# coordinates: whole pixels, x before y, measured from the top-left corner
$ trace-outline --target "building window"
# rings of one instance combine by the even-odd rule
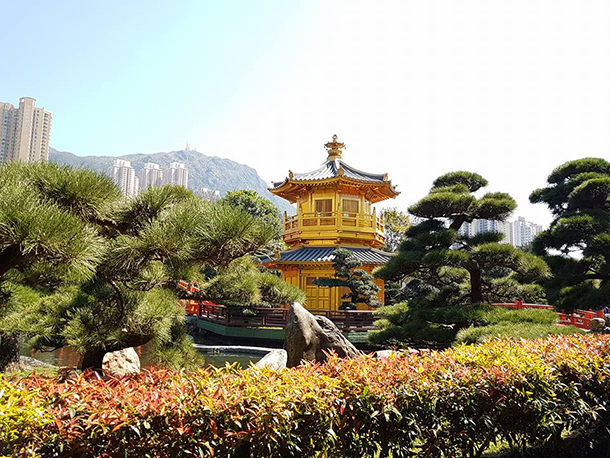
[[[359,211],[359,201],[354,199],[349,199],[345,198],[343,199],[342,200],[342,208],[344,216],[348,217],[349,216],[356,216]]]
[[[332,199],[318,199],[316,200],[315,201],[315,212],[321,214],[321,216],[332,216]]]

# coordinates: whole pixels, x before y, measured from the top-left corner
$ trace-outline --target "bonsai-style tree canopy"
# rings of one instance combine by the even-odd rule
[[[566,163],[556,168],[548,177],[548,185],[533,192],[530,197],[531,203],[545,203],[555,217],[549,229],[539,234],[533,244],[534,252],[544,256],[554,275],[546,284],[548,297],[554,305],[564,309],[582,308],[587,309],[600,309],[610,304],[610,162],[600,158],[585,158]]]
[[[105,220],[111,207],[120,197],[120,193],[110,179],[87,170],[76,170],[52,164],[26,164],[11,162],[0,165],[0,282],[4,288],[7,274],[13,269],[43,272],[53,267],[54,276],[76,280],[84,280],[92,277],[103,252],[103,243],[90,222]],[[0,331],[0,370],[18,358],[17,333]],[[0,318],[13,311],[8,290],[0,306]]]
[[[272,225],[240,208],[203,202],[186,189],[178,186],[151,188],[131,199],[123,199],[115,185],[107,178],[92,172],[61,168],[50,164],[12,165],[0,167],[0,179],[7,183],[0,191],[21,205],[15,208],[0,202],[0,237],[4,238],[4,252],[0,252],[0,260],[5,259],[0,272],[24,271],[39,262],[53,267],[55,275],[71,273],[71,279],[67,278],[40,296],[25,302],[19,294],[10,296],[8,302],[12,306],[0,321],[0,328],[29,337],[34,348],[44,349],[70,346],[83,354],[82,368],[100,367],[104,353],[151,342],[160,359],[176,354],[193,355],[192,345],[184,332],[184,311],[177,303],[176,286],[178,280],[198,280],[203,266],[223,268],[235,259],[254,252],[267,244],[277,232]]]
[[[373,307],[377,307],[381,305],[377,295],[380,289],[374,282],[372,276],[365,271],[359,268],[363,265],[354,254],[352,251],[340,248],[334,251],[334,259],[333,266],[335,270],[335,278],[322,278],[314,280],[314,284],[324,287],[345,287],[350,290],[341,297],[344,299],[350,299],[350,301],[341,305],[339,309],[343,310],[348,309],[357,309],[357,304],[361,303]]]
[[[504,235],[500,233],[488,233],[472,236],[458,234],[460,227],[477,219],[504,221],[516,207],[516,203],[508,194],[499,192],[487,193],[477,198],[474,194],[488,184],[486,179],[473,172],[453,172],[438,177],[428,195],[408,209],[411,214],[426,219],[421,223],[408,229],[407,238],[401,245],[397,255],[375,273],[377,277],[388,280],[414,279],[420,290],[430,293],[438,305],[462,302],[466,297],[472,303],[536,294],[537,287],[532,285],[524,287],[524,283],[530,283],[546,274],[547,268],[542,260],[509,245],[499,243]],[[429,286],[422,290],[422,283]]]

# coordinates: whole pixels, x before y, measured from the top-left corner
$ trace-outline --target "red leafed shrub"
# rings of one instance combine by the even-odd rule
[[[557,441],[565,430],[587,430],[610,420],[606,411],[610,403],[610,337],[557,336],[544,340],[493,340],[479,346],[464,346],[424,356],[407,356],[379,361],[369,357],[350,359],[331,358],[325,365],[308,364],[278,372],[266,369],[208,369],[192,373],[153,369],[131,378],[101,379],[90,373],[70,376],[66,379],[33,377],[20,379],[0,378],[0,454],[30,456],[149,456],[153,457],[198,456],[210,457],[331,456],[359,457],[364,456],[478,456],[494,442],[503,441],[515,447],[534,446]]]

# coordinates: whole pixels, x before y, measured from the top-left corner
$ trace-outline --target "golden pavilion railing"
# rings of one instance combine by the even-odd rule
[[[384,235],[384,224],[383,219],[374,214],[351,213],[345,212],[326,212],[322,213],[316,212],[309,212],[291,216],[286,216],[284,220],[284,233],[288,234],[299,231],[318,231],[322,228],[327,229],[336,229],[371,232],[375,232],[381,235]]]

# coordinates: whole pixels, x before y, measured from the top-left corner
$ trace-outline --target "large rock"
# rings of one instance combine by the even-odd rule
[[[280,370],[286,368],[287,362],[287,354],[286,350],[280,349],[276,349],[268,353],[260,360],[254,365],[259,368],[268,367],[273,369]]]
[[[298,303],[293,303],[290,308],[287,317],[287,323],[285,329],[285,346],[287,353],[287,367],[296,367],[304,360],[322,362],[326,360],[325,352],[334,351],[341,357],[355,357],[360,355],[359,351],[345,337],[332,321],[323,316],[314,316]]]
[[[102,364],[103,374],[118,377],[136,374],[140,372],[140,360],[134,348],[130,347],[114,352],[109,352],[104,355]]]

